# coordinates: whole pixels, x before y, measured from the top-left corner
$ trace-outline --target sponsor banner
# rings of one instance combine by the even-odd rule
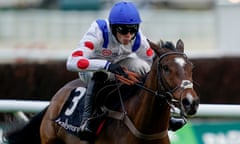
[[[193,123],[191,124],[189,123],[183,127],[183,128],[176,132],[169,132],[171,141],[171,144],[221,144],[240,144],[240,122],[209,122],[207,123]]]
[[[195,136],[194,132],[192,128],[192,125],[189,123],[187,124],[182,128],[176,132],[169,132],[170,140],[171,140],[171,144],[198,144],[196,140],[197,140]]]
[[[195,134],[197,137],[198,144],[240,144],[240,122],[227,122],[229,123],[211,122],[213,123],[199,124],[195,124],[193,127]]]

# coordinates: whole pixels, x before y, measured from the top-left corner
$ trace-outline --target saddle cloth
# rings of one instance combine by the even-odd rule
[[[64,105],[59,115],[55,120],[55,121],[58,125],[62,127],[67,131],[72,134],[77,135],[80,129],[80,123],[82,119],[83,110],[84,98],[86,93],[86,89],[82,87],[78,87],[80,88],[76,88],[71,91],[70,95]]]
[[[60,113],[59,115],[55,120],[55,121],[58,125],[62,127],[71,134],[75,135],[81,138],[82,137],[78,135],[80,130],[80,124],[81,122],[84,109],[84,98],[86,94],[86,88],[82,87],[79,87],[72,90]],[[101,112],[97,111],[97,109],[94,110],[96,110],[92,117],[94,116],[95,117],[90,120],[92,120],[91,124],[96,133],[97,136],[101,130],[102,129],[106,119],[105,115]],[[114,92],[107,96],[106,106],[114,110],[115,110],[121,105],[119,99],[115,96],[119,95],[117,90],[115,88],[115,92]],[[129,98],[137,91],[138,87],[136,86],[122,86],[120,89],[122,95],[123,101],[127,100]],[[117,87],[115,86],[111,87],[108,87],[103,93],[98,96],[96,101],[100,102],[101,101],[105,99],[105,98],[100,97],[104,95],[104,96],[108,94],[110,90],[114,90],[112,89]]]

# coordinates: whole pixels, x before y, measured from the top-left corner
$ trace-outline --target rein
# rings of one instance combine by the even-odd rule
[[[120,112],[111,110],[104,106],[102,106],[101,109],[102,111],[107,113],[107,116],[124,122],[124,123],[134,135],[135,136],[138,138],[144,139],[147,140],[155,140],[165,138],[163,137],[167,136],[167,134],[168,130],[163,131],[159,133],[151,134],[145,134],[139,131],[135,126],[128,116],[126,112]]]
[[[141,132],[135,127],[133,123],[130,119],[125,109],[124,104],[119,87],[119,85],[117,82],[117,88],[120,99],[122,110],[124,112],[120,112],[111,110],[104,106],[101,107],[101,109],[107,116],[124,122],[124,123],[134,135],[135,136],[138,138],[144,139],[147,140],[154,140],[161,139],[167,136],[168,129],[161,132],[152,134],[145,134]],[[160,88],[155,91],[149,88],[148,88],[141,83],[134,84],[146,91],[158,97],[165,99],[169,106],[174,109],[173,102],[179,102],[179,100],[175,100],[173,97],[172,93],[179,88],[183,88],[184,89],[193,87],[191,82],[186,82],[186,84],[182,84],[179,86],[174,87],[176,88],[170,89],[167,85],[166,87],[166,82],[164,78],[162,76],[161,78],[161,73],[159,69],[160,68],[157,69],[158,81],[158,89],[159,87],[160,84]],[[159,67],[163,58],[169,55],[185,55],[184,53],[176,52],[168,52],[163,54],[159,57],[159,59],[157,65],[158,68]],[[182,110],[182,106],[181,105],[180,110],[181,112]],[[181,116],[185,116],[182,113],[182,111],[181,113]]]

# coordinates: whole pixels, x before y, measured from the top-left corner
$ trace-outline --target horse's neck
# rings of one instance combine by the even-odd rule
[[[147,91],[142,89],[140,93],[137,97],[136,95],[132,101],[137,101],[137,104],[127,104],[132,106],[134,105],[137,107],[131,107],[131,109],[135,109],[137,111],[133,111],[132,115],[134,123],[139,126],[139,128],[143,130],[143,131],[147,131],[150,130],[149,133],[154,132],[159,132],[159,131],[167,129],[169,119],[170,111],[169,107],[167,103],[160,100],[153,94]],[[146,87],[152,90],[157,90],[156,83],[156,76],[152,77],[155,79],[151,79],[151,73],[150,73],[147,80],[145,84]]]
[[[168,127],[169,115],[170,114],[168,105],[165,104],[167,103],[160,104],[158,100],[154,100],[157,98],[148,98],[154,96],[144,95],[143,95],[142,99],[143,99],[141,104],[140,105],[137,113],[135,113],[134,123],[136,123],[142,131],[146,131],[150,130],[149,133],[156,133],[166,129]]]

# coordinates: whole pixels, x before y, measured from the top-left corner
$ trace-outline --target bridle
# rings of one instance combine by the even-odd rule
[[[182,97],[181,95],[180,99],[176,99],[173,97],[173,93],[177,90],[180,89],[184,90],[188,88],[193,88],[193,84],[191,81],[187,80],[183,80],[181,84],[173,88],[170,88],[165,78],[162,73],[163,73],[163,66],[162,62],[167,56],[174,55],[182,55],[188,61],[187,55],[181,52],[166,52],[158,57],[157,68],[157,79],[158,77],[157,86],[157,90],[153,90],[146,87],[141,84],[135,84],[145,90],[166,101],[173,110],[175,110],[173,104],[175,103],[179,103],[180,105],[179,110],[180,108],[180,116],[184,118],[186,117],[186,114],[184,113],[183,104],[181,103]]]
[[[193,88],[193,84],[191,81],[187,80],[182,81],[182,83],[173,88],[170,88],[165,78],[162,74],[163,70],[162,69],[162,62],[167,56],[174,55],[181,55],[185,57],[188,61],[186,54],[179,52],[166,52],[158,57],[157,68],[157,78],[158,76],[157,85],[157,90],[153,90],[148,88],[141,83],[134,84],[159,98],[160,98],[165,100],[170,107],[173,108],[173,104],[175,103],[179,103],[180,105],[179,110],[180,108],[180,114],[185,120],[186,116],[185,118],[186,114],[184,113],[183,104],[181,103],[182,95],[179,100],[175,99],[174,100],[173,94],[177,89],[181,89],[184,90],[188,88]],[[136,137],[147,140],[153,140],[160,139],[167,136],[167,130],[159,133],[151,134],[144,134],[137,130],[132,122],[128,116],[126,111],[124,105],[119,88],[118,89],[119,94],[120,98],[120,100],[122,107],[122,111],[124,112],[119,112],[111,110],[104,106],[100,108],[108,115],[106,116],[119,120],[123,121],[127,126],[129,129]]]
[[[181,103],[182,99],[182,94],[180,95],[180,99],[175,99],[173,96],[173,94],[176,90],[181,89],[182,91],[182,92],[186,89],[193,88],[193,84],[191,81],[187,80],[183,80],[181,84],[174,87],[175,88],[170,88],[170,87],[167,82],[165,78],[162,73],[163,73],[163,66],[162,62],[164,58],[170,55],[180,55],[184,57],[187,61],[189,61],[187,57],[184,53],[180,52],[167,52],[158,57],[160,58],[158,60],[157,67],[158,87],[157,91],[158,95],[157,96],[162,98],[172,107],[173,107],[173,103],[177,103],[180,104],[180,108],[179,106],[180,112],[180,116],[184,118],[186,117],[186,115],[183,108],[183,104]]]

